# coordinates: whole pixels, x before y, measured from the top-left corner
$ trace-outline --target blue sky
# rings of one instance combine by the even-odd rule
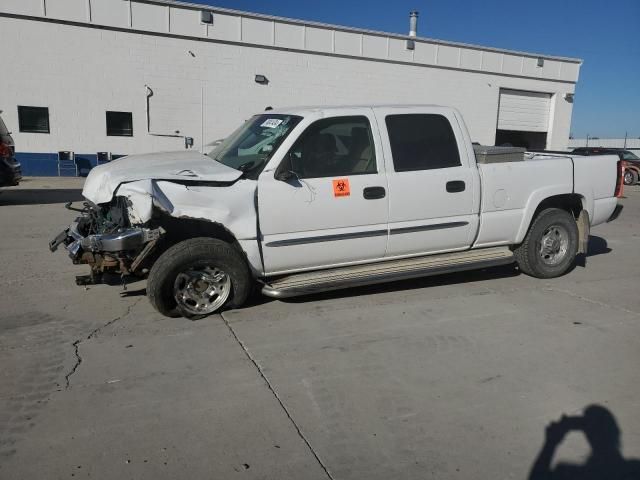
[[[194,0],[217,6],[288,17],[405,34],[408,26],[408,12],[413,9],[420,10],[419,36],[539,53],[580,58],[584,60],[577,87],[572,120],[572,132],[574,136],[624,137],[625,131],[632,137],[640,138],[640,0],[543,0],[529,1],[507,0],[396,0],[392,2],[381,0],[356,1],[328,0],[307,2],[298,0],[263,1],[251,0]]]

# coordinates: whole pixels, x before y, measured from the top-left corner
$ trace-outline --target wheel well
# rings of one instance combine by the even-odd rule
[[[535,219],[541,211],[550,208],[558,208],[566,211],[572,214],[575,220],[579,217],[581,211],[583,210],[582,197],[577,194],[563,194],[545,198],[538,206],[532,218]]]
[[[162,235],[161,240],[153,250],[147,259],[145,259],[144,266],[149,268],[162,253],[172,246],[182,241],[193,238],[202,237],[215,238],[226,242],[239,252],[246,261],[246,254],[233,234],[226,228],[222,224],[203,219],[190,218],[186,217],[179,218],[173,217],[162,212],[157,211],[154,217],[154,223],[165,230],[165,234]]]
[[[217,238],[231,244],[238,244],[235,236],[226,228],[222,224],[202,219],[188,218],[177,218],[164,214],[157,217],[158,224],[164,228],[166,232],[165,237],[169,244],[174,244],[191,238],[202,237],[208,237]]]

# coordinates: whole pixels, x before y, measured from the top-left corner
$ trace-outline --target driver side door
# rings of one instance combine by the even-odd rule
[[[383,165],[381,144],[372,110],[363,108],[343,112],[338,116],[323,118],[311,123],[293,144],[276,170],[266,171],[260,176],[258,186],[258,208],[264,264],[267,276],[362,262],[383,258],[386,250],[388,231],[388,203],[386,174]],[[280,175],[290,171],[289,178]]]

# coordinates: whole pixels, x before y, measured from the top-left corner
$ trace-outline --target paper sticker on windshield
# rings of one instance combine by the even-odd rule
[[[282,122],[284,120],[278,119],[268,119],[262,123],[260,127],[271,128],[275,128],[279,126]]]
[[[350,196],[350,187],[348,178],[339,179],[333,180],[333,191],[335,197],[343,197]]]

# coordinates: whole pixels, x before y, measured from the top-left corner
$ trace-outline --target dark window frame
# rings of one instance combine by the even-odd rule
[[[313,130],[318,128],[318,124],[327,123],[330,121],[340,121],[343,123],[353,123],[357,121],[361,121],[366,122],[366,126],[373,157],[370,161],[373,161],[373,169],[369,171],[345,173],[338,173],[336,174],[330,173],[323,175],[306,176],[301,174],[303,172],[295,172],[300,179],[330,178],[378,174],[378,154],[376,147],[371,119],[365,115],[362,114],[358,115],[350,115],[326,117],[315,121],[306,127],[296,140],[285,156],[281,164],[277,170],[281,170],[284,164],[291,161],[291,154],[299,147],[300,143],[306,140],[308,136]]]
[[[389,140],[389,144],[391,151],[392,161],[394,172],[398,173],[436,170],[440,170],[448,168],[462,167],[462,158],[457,137],[452,122],[444,115],[437,113],[403,113],[401,114],[390,114],[385,116],[385,125],[387,129],[387,133]],[[456,160],[458,163],[440,166],[437,165],[424,167],[424,165],[419,168],[398,168],[397,161],[397,157],[394,153],[394,142],[397,141],[392,138],[392,132],[390,128],[389,121],[398,117],[438,117],[443,120],[448,128],[452,142],[455,148]]]
[[[106,127],[106,136],[130,137],[134,137],[133,128],[133,116],[132,112],[114,111],[106,111],[105,117]],[[114,115],[127,115],[130,123],[130,129],[128,134],[127,130],[123,128],[117,128],[113,126],[110,127],[110,114],[112,118],[112,121],[116,121],[113,118]]]
[[[22,133],[31,133],[50,134],[50,122],[49,107],[44,107],[28,106],[20,105],[17,107],[18,111],[18,115],[19,131]],[[36,111],[45,112],[46,114],[46,129],[29,128],[34,126],[32,125],[27,125],[25,121],[24,115],[30,111],[32,113]]]

